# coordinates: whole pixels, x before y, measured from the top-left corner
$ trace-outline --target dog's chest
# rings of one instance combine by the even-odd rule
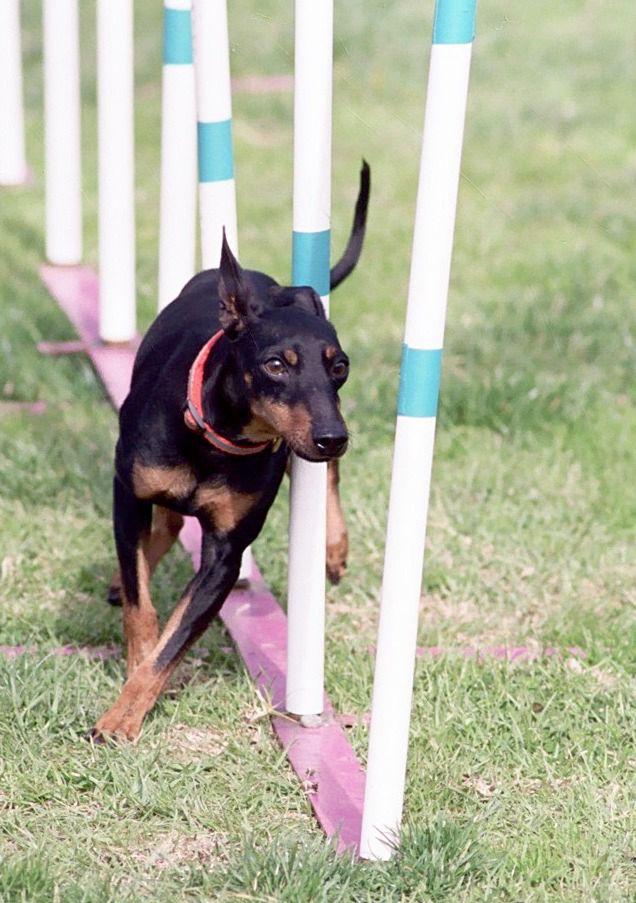
[[[173,466],[135,462],[132,471],[133,490],[138,498],[175,510],[182,514],[194,516],[221,534],[231,533],[251,512],[269,508],[276,494],[284,468],[284,461],[278,453],[261,462],[259,467],[255,461],[251,467],[242,466],[239,473],[202,473],[189,464],[184,463]]]

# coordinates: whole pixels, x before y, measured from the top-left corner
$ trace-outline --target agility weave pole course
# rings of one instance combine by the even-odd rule
[[[387,548],[370,745],[369,776],[362,824],[363,772],[324,696],[324,630],[326,503],[326,465],[292,460],[287,623],[266,591],[233,592],[220,614],[260,689],[271,695],[273,707],[297,716],[299,720],[274,718],[274,728],[300,780],[312,782],[311,803],[323,828],[342,851],[353,848],[366,858],[389,858],[399,835],[403,800],[418,613],[442,347],[476,0],[437,0],[404,354],[403,359]],[[175,238],[182,277],[194,256],[192,185],[192,125],[180,119],[184,110],[192,112],[193,65],[197,99],[198,170],[203,268],[218,264],[222,229],[226,226],[231,246],[238,254],[227,22],[225,0],[194,0],[192,22],[187,2],[168,0],[164,14],[164,43],[162,171],[170,179],[170,164],[183,154],[183,185],[166,187],[162,195],[160,247],[168,254],[167,224],[182,214],[190,219],[182,238]],[[117,409],[125,398],[120,389],[128,383],[137,342],[127,349],[108,347],[134,338],[134,250],[132,192],[132,24],[129,9],[106,7],[99,12],[98,109],[117,109],[121,119],[109,122],[100,112],[100,289],[88,273],[43,271],[44,282],[73,322]],[[333,5],[296,0],[295,148],[292,283],[313,285],[328,312],[329,301]],[[197,568],[201,536],[197,523],[189,522],[181,537]],[[423,452],[426,463],[419,488],[405,481]],[[175,286],[160,265],[160,310]],[[241,573],[251,583],[263,584],[259,572],[249,557]],[[115,236],[127,244],[123,271],[118,271]],[[126,136],[116,156],[104,139],[123,132]],[[119,78],[113,106],[105,92],[115,69]],[[119,48],[110,27],[123,19],[125,26],[118,34]],[[181,148],[169,148],[170,135],[178,131]],[[416,520],[404,517],[410,501]],[[111,268],[123,282],[108,281]],[[94,330],[95,308],[99,311],[99,331]],[[174,211],[169,199],[179,196]]]
[[[309,660],[315,688],[306,709],[302,698],[293,709],[285,700],[290,698],[289,680],[285,678],[288,642],[286,618],[265,586],[256,567],[248,558],[250,590],[233,592],[223,606],[221,618],[237,645],[254,681],[276,710],[323,715],[317,726],[286,717],[274,718],[274,728],[300,780],[312,784],[311,804],[327,836],[334,838],[341,852],[358,846],[364,774],[341,728],[336,724],[322,685],[324,643],[317,643],[318,652]],[[228,222],[230,240],[237,249],[235,197],[231,135],[229,60],[219,49],[228,45],[225,2],[201,2],[195,6],[195,60],[216,60],[212,73],[203,65],[197,74],[198,148],[203,266],[215,266],[221,250],[217,237]],[[102,280],[109,267],[117,268],[108,244],[99,279],[87,268],[42,268],[42,279],[80,334],[80,348],[87,352],[117,409],[126,396],[138,341],[134,339],[134,303],[129,302],[130,269],[124,268],[122,293],[111,315],[101,313],[110,296],[102,293]],[[187,4],[181,2],[177,8],[166,4],[164,39],[164,98],[168,118],[187,109],[193,80],[181,68],[192,63],[187,41],[192,32]],[[101,148],[100,197],[115,193],[117,207],[111,202],[99,219],[108,237],[127,236],[132,221],[132,152],[124,141],[123,159],[112,161],[108,149]],[[301,284],[319,275],[320,288],[329,278],[328,232],[321,234],[318,260],[312,248],[313,234],[294,233],[295,262],[294,281]],[[312,630],[289,640],[299,648],[294,659],[302,664],[316,641],[315,633],[324,630],[315,614],[309,625]],[[197,522],[189,520],[180,538],[198,568],[202,533]],[[112,11],[115,22],[123,14],[128,27],[122,31],[119,61],[131,63],[130,8]],[[109,21],[102,28],[102,44],[113,55],[100,74],[105,85],[118,60]],[[321,608],[324,604],[324,552],[325,518],[323,513],[313,540],[322,550],[319,589]],[[131,96],[129,78],[120,75],[122,107],[129,112]],[[320,178],[322,190],[313,203],[323,210],[329,170]],[[162,218],[165,223],[173,218],[167,190],[162,198]],[[100,136],[117,134],[117,129],[100,117]],[[187,246],[181,239],[185,260],[194,259],[194,245]],[[163,133],[164,161],[168,155],[168,133],[173,131],[166,126]],[[297,604],[302,604],[307,575],[305,569]],[[177,68],[182,90],[169,85]],[[307,21],[304,33],[309,40],[315,19]],[[323,108],[323,120],[330,112],[330,91]],[[331,33],[327,31],[323,51],[330,49]],[[42,350],[52,352],[69,350],[46,345]],[[299,22],[308,3],[299,2]],[[301,160],[301,177],[311,169]],[[99,93],[100,103],[110,109],[107,98]],[[123,182],[118,183],[115,169],[123,171]],[[299,566],[307,568],[307,551]],[[130,116],[125,114],[122,124],[130,125]],[[320,481],[323,497],[326,483],[324,476]],[[317,504],[315,498],[309,501],[311,512]],[[190,159],[186,145],[185,166]],[[124,335],[130,341],[122,348]],[[115,334],[118,340],[104,341]],[[300,685],[306,680],[301,670]]]
[[[462,195],[433,497],[417,669],[403,843],[393,863],[365,867],[330,858],[315,899],[483,900],[490,895],[533,901],[629,900],[633,886],[629,838],[634,836],[630,768],[633,716],[629,554],[617,520],[631,516],[629,428],[633,428],[633,405],[598,393],[598,369],[614,392],[630,358],[622,337],[630,316],[616,294],[628,288],[619,255],[608,252],[627,194],[626,181],[602,150],[609,143],[616,160],[627,160],[620,130],[630,118],[616,107],[616,87],[595,85],[570,44],[548,92],[534,90],[558,45],[554,32],[586,35],[585,11],[574,32],[564,9],[552,10],[550,30],[527,8],[508,26],[482,7]],[[63,334],[64,325],[28,271],[42,254],[30,210],[33,188],[0,199],[1,247],[14,249],[3,287],[17,301],[0,311],[11,369],[0,410],[8,439],[16,432],[13,473],[23,475],[18,497],[15,475],[4,480],[2,586],[6,617],[0,653],[5,718],[0,748],[7,780],[0,792],[2,854],[38,856],[37,837],[56,858],[50,873],[61,874],[61,895],[90,868],[91,885],[106,874],[126,874],[132,897],[161,899],[234,890],[249,898],[312,899],[297,874],[318,869],[320,839],[309,819],[293,822],[307,804],[269,741],[268,718],[259,723],[262,745],[237,755],[252,690],[216,627],[206,639],[210,663],[185,662],[197,682],[161,706],[138,747],[92,752],[77,736],[120,681],[121,665],[70,654],[69,643],[87,656],[118,641],[117,617],[99,602],[112,565],[106,509],[111,414],[84,362],[38,360],[14,324],[26,322],[31,340]],[[364,757],[374,627],[369,616],[379,580],[384,498],[374,477],[388,466],[389,450],[402,312],[393,295],[398,267],[406,274],[412,210],[386,194],[371,233],[389,235],[387,272],[378,265],[388,249],[378,238],[355,283],[382,297],[382,331],[373,305],[360,298],[373,337],[365,344],[346,297],[336,299],[335,320],[344,315],[344,347],[352,353],[355,409],[344,399],[357,442],[345,460],[345,488],[355,536],[350,575],[330,596],[327,679],[331,698],[354,726],[348,736]],[[397,185],[414,200],[415,174],[400,176],[417,158],[422,99],[402,93],[395,72],[383,88],[372,68],[377,48],[366,45],[364,61],[351,42],[361,23],[341,21],[337,99],[345,74],[358,73],[360,96],[351,109],[378,130],[346,139],[345,150],[357,155],[359,145],[374,166],[374,186]],[[244,862],[242,879],[208,859],[184,875],[178,848],[163,872],[138,858],[144,849],[166,856],[162,832],[174,828],[183,836],[230,831],[232,873]],[[187,725],[228,731],[231,747],[201,769],[192,755],[177,778],[172,745]],[[157,253],[140,204],[140,322],[152,315]],[[246,154],[258,100],[236,106],[239,199],[250,169]],[[563,170],[563,133],[579,154],[595,145],[592,161],[618,193],[594,190],[592,168]],[[410,49],[427,42],[386,15],[382,40],[405,34],[399,54],[385,47],[386,57],[416,73]],[[252,177],[240,221],[244,263],[262,265],[250,220],[259,185]],[[34,137],[33,26],[23,42],[29,56],[29,159],[36,181],[41,171]],[[283,596],[281,541],[256,545],[264,572]],[[617,66],[627,51],[605,20],[595,23],[594,63],[615,45]],[[561,92],[575,98],[585,116],[560,127],[551,105]],[[264,852],[279,831],[303,850],[291,872],[280,845]],[[284,221],[277,220],[262,260],[284,275],[287,262],[270,254]],[[242,840],[242,825],[262,832],[257,860]],[[569,201],[573,187],[590,231],[580,234]],[[182,585],[188,566],[178,554],[165,565]],[[346,117],[339,113],[335,159],[341,161]],[[174,577],[156,583],[159,605],[166,605]],[[601,106],[614,125],[594,144],[600,121]],[[85,239],[90,259],[96,260],[89,209]],[[599,417],[572,419],[574,401]],[[596,336],[603,344],[592,362],[584,348]],[[376,85],[381,104],[375,112],[364,99]],[[271,882],[275,862],[292,890]],[[139,773],[140,786],[120,780],[123,769]],[[147,202],[148,167],[137,174]],[[500,145],[501,123],[510,128],[505,152]],[[264,234],[269,222],[255,209],[255,221]],[[281,533],[284,516],[276,510],[272,528]],[[603,471],[589,467],[604,448]],[[557,395],[543,395],[562,372]],[[210,794],[220,785],[226,793],[220,805]],[[520,31],[529,38],[527,52],[514,35]],[[401,122],[389,116],[399,97]],[[274,187],[290,176],[282,167]],[[234,800],[244,817],[229,813]],[[291,119],[290,103],[279,107]]]

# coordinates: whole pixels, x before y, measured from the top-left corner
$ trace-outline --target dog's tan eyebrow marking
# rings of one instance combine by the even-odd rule
[[[292,349],[287,349],[283,351],[283,356],[288,363],[292,366],[296,366],[298,362],[298,354]]]
[[[251,374],[247,372],[243,374],[244,384],[250,389],[253,383],[253,378]]]
[[[332,361],[337,354],[338,350],[336,346],[330,345],[325,348],[324,355],[327,361]]]

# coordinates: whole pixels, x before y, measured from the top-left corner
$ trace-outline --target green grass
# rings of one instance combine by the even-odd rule
[[[636,901],[636,572],[635,235],[633,224],[636,130],[632,99],[635,71],[628,0],[480,4],[466,131],[419,641],[457,651],[417,661],[404,834],[392,863],[367,865],[336,858],[311,819],[308,803],[271,736],[265,703],[258,698],[219,623],[188,658],[178,682],[149,716],[139,745],[94,750],[79,739],[122,686],[123,661],[53,654],[60,646],[120,644],[119,614],[102,601],[115,562],[109,521],[114,415],[84,358],[41,358],[34,347],[39,339],[71,338],[73,333],[38,281],[37,268],[43,257],[42,88],[38,3],[23,2],[30,187],[0,193],[0,644],[22,644],[37,651],[0,662],[0,901],[250,900],[255,901],[471,901],[612,903]],[[432,6],[408,1],[379,7],[352,0],[336,9],[334,145],[334,250],[346,240],[361,156],[372,164],[374,185],[367,245],[360,269],[332,301],[333,316],[353,364],[343,403],[355,441],[343,464],[343,494],[353,540],[349,576],[329,593],[327,685],[339,711],[362,714],[369,708],[399,361],[409,264]],[[236,94],[234,104],[241,255],[246,264],[288,279],[291,219],[291,95]],[[160,4],[139,0],[137,15],[137,185],[139,310],[142,328],[150,321],[156,301],[160,72]],[[236,76],[290,73],[293,59],[291,3],[231,4],[232,70]],[[94,10],[82,2],[86,259],[96,262]],[[276,595],[285,598],[286,502],[283,492],[255,549]],[[462,658],[461,647],[506,644],[556,647],[562,655],[514,664]],[[155,597],[164,614],[189,576],[187,557],[176,549],[157,575]],[[4,402],[46,400],[47,412],[33,417]],[[358,754],[366,756],[367,729],[360,723],[349,732]]]

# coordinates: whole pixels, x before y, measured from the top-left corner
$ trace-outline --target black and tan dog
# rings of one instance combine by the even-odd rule
[[[257,537],[281,483],[290,450],[310,461],[329,461],[327,550],[328,574],[336,583],[346,566],[347,536],[337,491],[337,459],[347,449],[348,433],[339,409],[338,392],[348,376],[348,360],[314,290],[307,287],[282,287],[264,273],[242,270],[224,239],[220,268],[199,273],[155,320],[141,344],[134,367],[130,392],[121,410],[114,479],[114,530],[120,570],[108,594],[113,605],[121,601],[128,652],[128,676],[119,699],[99,720],[90,735],[98,743],[106,734],[135,740],[144,720],[185,651],[207,627],[237,580],[243,550]],[[176,540],[186,514],[198,517],[203,533],[201,567],[189,583],[161,634],[148,587],[154,567]],[[331,271],[331,289],[341,283],[356,265],[363,243],[370,184],[369,167],[363,164],[352,232],[344,255]]]

